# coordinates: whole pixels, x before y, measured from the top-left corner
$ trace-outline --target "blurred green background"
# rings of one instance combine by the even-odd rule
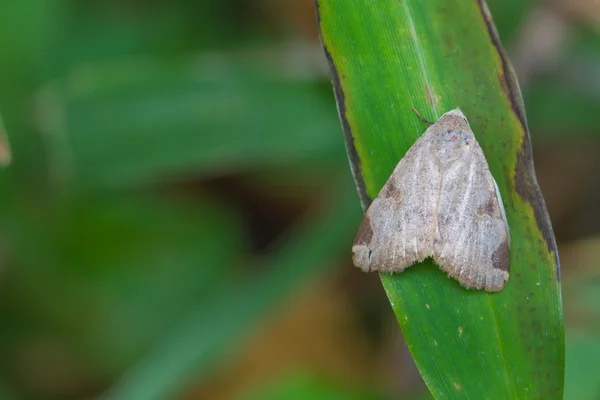
[[[12,164],[0,171],[0,399],[241,399],[430,399],[411,359],[377,276],[352,269],[349,249],[362,215],[349,168],[325,58],[318,40],[313,1],[249,0],[196,1],[78,0],[6,0],[0,3],[0,111],[12,152]],[[600,198],[600,5],[592,0],[550,1],[495,0],[488,2],[500,34],[520,78],[530,125],[538,178],[548,206],[561,252],[567,348],[566,400],[600,399]]]

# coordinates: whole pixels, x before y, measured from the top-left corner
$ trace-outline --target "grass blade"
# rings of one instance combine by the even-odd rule
[[[435,398],[470,399],[561,399],[563,391],[564,344],[558,258],[554,237],[545,206],[534,173],[528,129],[520,93],[514,74],[504,54],[486,5],[482,2],[449,1],[383,0],[374,5],[369,1],[319,0],[317,4],[322,41],[332,69],[334,85],[352,167],[364,209],[376,195],[397,163],[426,127],[412,112],[413,105],[429,120],[436,120],[446,111],[460,106],[469,119],[502,194],[511,231],[511,277],[505,289],[497,294],[464,290],[429,261],[414,266],[401,274],[380,276],[410,349],[424,379]]]

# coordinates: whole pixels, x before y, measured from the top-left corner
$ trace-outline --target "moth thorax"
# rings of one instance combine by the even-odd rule
[[[473,139],[471,134],[461,130],[450,130],[445,132],[440,133],[434,145],[436,149],[435,153],[439,162],[443,165],[447,165],[469,154],[472,148]]]

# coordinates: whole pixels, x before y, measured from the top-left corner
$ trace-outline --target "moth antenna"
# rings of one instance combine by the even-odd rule
[[[428,120],[420,114],[418,110],[413,106],[411,106],[411,108],[415,113],[418,117],[420,119],[429,126],[433,125],[433,122],[432,122]]]

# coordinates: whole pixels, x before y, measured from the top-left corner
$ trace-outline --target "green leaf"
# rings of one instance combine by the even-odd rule
[[[600,263],[599,259],[600,251],[600,235],[573,242],[564,249],[563,253],[566,257],[565,264],[569,266],[568,273],[565,274],[562,286],[565,306],[566,322],[566,342],[567,346],[565,382],[565,400],[591,400],[600,398],[600,382],[597,378],[597,372],[600,368]]]
[[[281,399],[292,400],[303,400],[307,399],[316,400],[380,400],[382,397],[368,392],[362,388],[350,387],[330,377],[323,377],[305,372],[298,372],[294,373],[288,373],[271,381],[267,384],[257,389],[252,390],[241,396],[239,400],[277,400]]]
[[[551,70],[533,80],[523,93],[528,107],[529,122],[533,132],[538,135],[533,139],[559,138],[563,132],[569,132],[568,140],[579,139],[593,139],[598,140],[600,136],[600,121],[597,117],[597,111],[600,106],[600,97],[598,93],[600,86],[600,81],[597,72],[600,67],[600,37],[594,32],[589,32],[580,28],[571,34],[567,47],[563,50],[562,61]]]
[[[414,107],[430,120],[435,120],[451,109],[459,106],[468,118],[487,159],[503,197],[511,233],[511,277],[503,291],[496,294],[466,290],[450,279],[430,260],[413,266],[401,274],[380,276],[419,370],[435,398],[470,399],[562,399],[564,371],[564,340],[557,251],[547,212],[534,174],[529,137],[520,92],[512,70],[504,54],[487,8],[483,2],[395,0],[383,0],[374,5],[369,1],[319,0],[318,5],[322,41],[332,69],[334,86],[346,137],[347,147],[364,209],[376,195],[397,163],[426,128],[410,108]]]
[[[86,187],[119,187],[138,184],[176,174],[205,174],[235,170],[250,166],[279,164],[340,154],[337,117],[334,110],[326,107],[326,97],[313,85],[270,78],[248,66],[226,57],[216,61],[206,58],[193,63],[188,59],[166,62],[150,58],[133,58],[110,63],[98,63],[73,71],[67,78],[56,82],[40,95],[41,125],[48,131],[51,165],[56,176],[69,178]]]
[[[323,210],[300,224],[264,262],[259,272],[221,287],[210,303],[201,304],[173,327],[172,331],[116,384],[106,396],[105,400],[146,400],[170,398],[190,378],[200,379],[212,372],[224,361],[235,353],[237,346],[266,312],[272,312],[282,304],[282,300],[295,288],[317,273],[323,273],[336,265],[334,261],[349,244],[351,239],[349,234],[358,221],[359,211],[357,205],[346,199],[354,197],[350,181],[342,178],[343,184],[334,191],[336,195],[328,198]]]
[[[593,337],[574,333],[575,334],[567,333],[568,342],[567,365],[565,399],[570,400],[592,400],[600,398],[600,385],[597,378],[597,372],[600,367],[600,342],[597,335]]]
[[[291,373],[287,372],[270,380],[267,384],[263,384],[257,388],[253,388],[239,397],[239,400],[277,400],[281,399],[290,400],[303,400],[307,399],[316,400],[381,400],[390,398],[389,392],[387,396],[359,386],[354,382],[348,382],[340,381],[334,377],[328,376],[322,376],[314,372],[304,371],[296,371]],[[403,394],[396,398],[398,400],[431,400],[431,395],[425,391],[421,391],[417,394]]]
[[[190,310],[190,304],[210,302],[218,287],[227,282],[231,267],[245,247],[242,235],[242,224],[230,208],[208,201],[197,202],[194,207],[181,201],[159,201],[148,195],[114,195],[97,198],[74,198],[59,206],[48,205],[42,210],[37,207],[1,202],[6,206],[0,214],[5,232],[9,235],[14,253],[7,267],[8,274],[3,286],[3,300],[0,309],[2,319],[0,351],[5,353],[22,345],[20,339],[24,330],[31,335],[47,335],[61,343],[67,338],[65,348],[86,364],[85,373],[104,379],[117,376],[144,353]]]

